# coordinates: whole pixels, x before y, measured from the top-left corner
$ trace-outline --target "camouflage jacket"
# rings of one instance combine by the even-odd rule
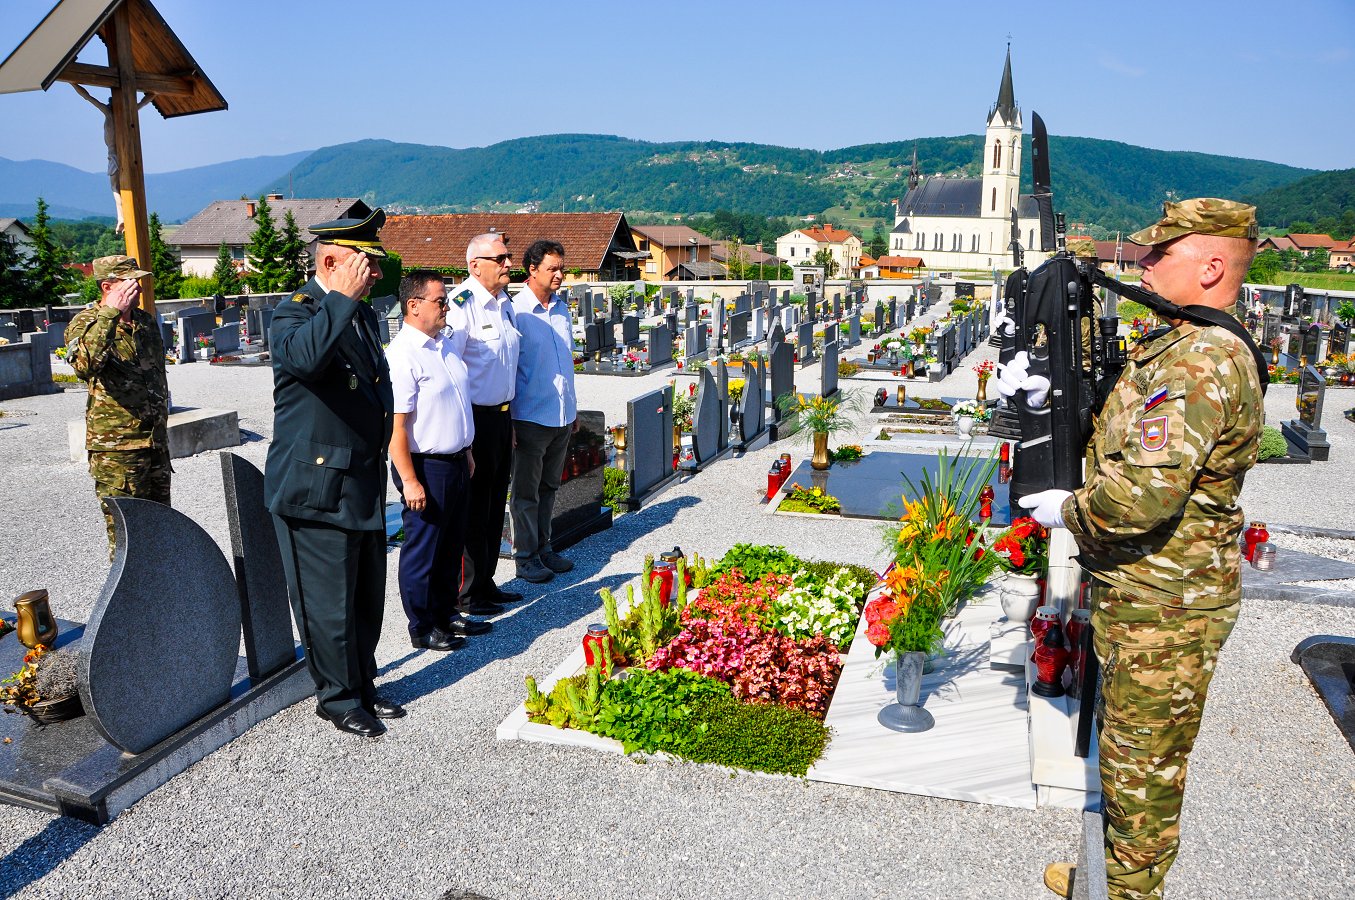
[[[1101,579],[1168,604],[1215,608],[1231,604],[1240,597],[1240,554],[1238,543],[1244,516],[1236,502],[1246,472],[1255,463],[1262,417],[1260,385],[1251,353],[1242,341],[1223,328],[1188,322],[1132,347],[1126,367],[1101,411],[1086,457],[1086,483],[1063,503],[1063,518],[1078,541],[1083,565]]]
[[[132,310],[131,322],[122,322],[116,310],[98,304],[77,314],[66,328],[67,358],[78,376],[89,384],[86,418],[86,449],[95,451],[128,450],[167,447],[168,392],[163,344],[156,320],[139,307]]]

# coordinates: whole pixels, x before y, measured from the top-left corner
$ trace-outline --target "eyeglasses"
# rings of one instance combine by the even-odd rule
[[[511,253],[506,253],[493,256],[478,256],[473,258],[477,260],[485,260],[492,261],[499,265],[503,265],[513,258]]]
[[[441,309],[447,309],[449,304],[446,296],[432,298],[422,297],[416,298],[422,301],[436,303]]]

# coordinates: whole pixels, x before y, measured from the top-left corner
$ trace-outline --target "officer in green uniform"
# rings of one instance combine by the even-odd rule
[[[1187,320],[1168,320],[1169,326],[1148,334],[1130,350],[1128,362],[1101,412],[1086,455],[1086,484],[1075,492],[1048,490],[1020,500],[1043,525],[1067,527],[1076,538],[1082,562],[1093,577],[1092,624],[1102,678],[1099,743],[1109,897],[1138,899],[1162,897],[1163,880],[1179,847],[1179,819],[1189,756],[1197,734],[1217,656],[1238,617],[1241,595],[1239,538],[1245,521],[1237,501],[1245,474],[1255,462],[1262,419],[1262,387],[1250,346],[1226,328]],[[1142,260],[1144,287],[1177,304],[1231,311],[1255,251],[1258,234],[1254,206],[1203,197],[1165,205],[1163,219],[1129,238],[1152,249]],[[1046,869],[1046,885],[1067,897],[1070,866],[1058,863]]]
[[[133,496],[169,505],[171,470],[167,431],[169,397],[162,337],[156,319],[136,305],[141,293],[138,279],[151,275],[128,256],[111,256],[94,260],[93,268],[100,292],[100,302],[76,315],[66,328],[67,360],[81,379],[87,381],[86,438],[89,466],[98,498]],[[112,517],[104,506],[110,561],[114,553],[115,535]]]
[[[315,276],[273,312],[270,337],[274,378],[275,417],[265,474],[265,502],[274,517],[289,593],[317,691],[317,713],[343,731],[374,738],[387,730],[378,719],[403,717],[405,710],[375,693],[375,648],[379,638],[385,601],[384,456],[391,432],[393,403],[389,374],[378,336],[378,320],[366,297],[381,275],[379,260],[386,256],[377,238],[386,215],[379,209],[364,219],[341,219],[309,228],[318,239]]]

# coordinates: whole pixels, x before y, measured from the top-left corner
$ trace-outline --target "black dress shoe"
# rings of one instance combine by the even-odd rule
[[[505,609],[498,604],[481,598],[475,598],[458,606],[458,610],[463,614],[488,616],[502,613]]]
[[[504,604],[520,602],[525,599],[523,594],[518,592],[506,591],[498,588],[493,602]]]
[[[347,711],[336,718],[325,715],[334,725],[338,730],[365,737],[377,737],[382,735],[387,731],[386,727],[363,708],[358,707]]]
[[[465,637],[484,634],[492,630],[494,624],[487,622],[478,622],[456,617],[442,630],[450,634]]]
[[[407,713],[404,707],[392,701],[377,695],[369,708],[370,713],[378,719],[393,719],[405,717]]]
[[[411,634],[412,646],[417,649],[425,649],[443,652],[455,649],[464,644],[464,639],[435,628],[423,635]]]

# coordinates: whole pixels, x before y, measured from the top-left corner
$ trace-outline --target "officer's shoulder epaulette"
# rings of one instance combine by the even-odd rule
[[[308,294],[298,291],[291,298],[292,302],[305,302],[312,299]]]
[[[458,306],[463,306],[467,301],[473,297],[473,292],[470,288],[466,288],[456,294],[451,300]]]

